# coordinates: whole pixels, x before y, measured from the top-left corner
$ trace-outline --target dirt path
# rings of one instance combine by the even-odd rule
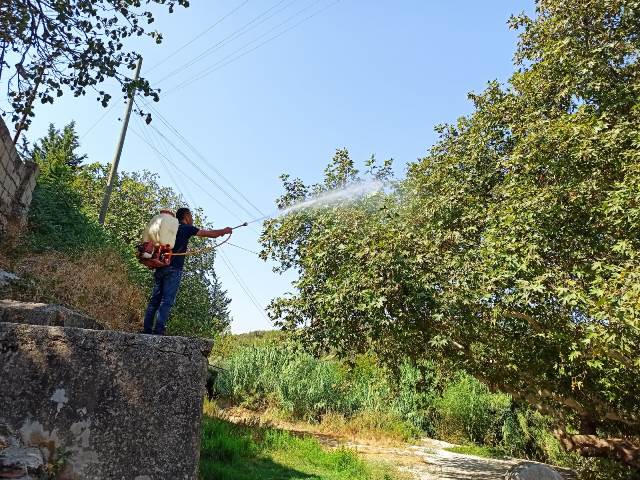
[[[323,446],[330,448],[346,447],[354,450],[369,460],[389,463],[397,466],[400,470],[411,474],[415,480],[503,480],[506,472],[514,466],[527,461],[520,459],[508,459],[500,460],[456,453],[445,450],[455,445],[445,442],[427,438],[423,438],[411,445],[392,446],[381,442],[366,443],[361,440],[343,438],[305,428],[301,424],[292,425],[285,422],[275,425],[269,422],[271,426],[275,426],[300,435],[311,435],[317,438]],[[256,416],[249,416],[245,411],[234,409],[235,414],[226,418],[235,422],[246,422],[250,417],[254,424],[260,424],[260,418]],[[566,480],[574,479],[570,471],[557,469]]]
[[[331,447],[341,445],[353,449],[368,459],[376,461],[381,461],[394,464],[401,470],[409,473],[417,480],[503,480],[506,472],[513,466],[522,461],[515,459],[501,460],[471,456],[450,452],[444,449],[453,446],[449,443],[425,438],[414,445],[403,447],[392,447],[381,445],[369,445],[350,442],[341,442],[332,438],[331,442],[327,437],[319,439],[324,444]]]
[[[512,458],[501,460],[454,453],[444,449],[455,446],[446,442],[425,438],[413,445],[402,447],[392,447],[381,445],[370,445],[351,442],[342,442],[338,440],[329,441],[325,438],[320,438],[321,442],[330,447],[336,447],[340,445],[356,450],[359,454],[370,460],[387,462],[395,465],[402,471],[410,473],[415,480],[503,480],[507,472],[516,465],[530,461]],[[571,480],[575,478],[570,470],[555,468],[565,480]]]

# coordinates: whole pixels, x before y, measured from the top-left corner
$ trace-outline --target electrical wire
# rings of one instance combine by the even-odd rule
[[[135,134],[153,150],[159,155],[163,157],[169,164],[173,166],[175,170],[180,172],[184,177],[196,186],[204,193],[222,208],[233,216],[240,221],[243,221],[239,215],[231,210],[225,205],[220,202],[216,197],[211,194],[209,190],[205,188],[186,174],[183,169],[179,168],[171,159],[164,155],[152,144],[145,139],[133,129],[134,134]]]
[[[151,125],[152,130],[153,129],[166,141],[190,164],[208,181],[221,191],[223,194],[246,213],[249,215],[253,214],[248,210],[239,202],[225,190],[214,180],[195,162],[178,147],[166,137],[163,133],[158,130],[155,126]]]
[[[247,28],[252,24],[259,20],[265,15],[280,5],[285,2],[285,0],[281,0],[271,7],[264,11],[247,23],[234,31],[215,44],[205,50],[193,58],[172,71],[160,79],[157,83],[160,83],[192,66],[221,48],[232,41],[250,31],[284,10],[297,0],[290,0],[284,7],[268,16],[252,27]]]
[[[237,205],[250,215],[253,215],[238,202],[212,179],[192,160],[181,150],[177,147],[161,132],[152,125],[151,128],[155,130],[163,140],[167,142],[193,166],[199,171],[201,175],[211,182],[224,193]],[[182,168],[181,173],[202,190],[211,198],[215,198],[205,189],[185,174]],[[167,155],[163,155],[166,160],[168,161],[178,169],[176,165]],[[258,235],[261,233],[252,227],[248,228]],[[237,217],[240,218],[237,214],[233,213],[225,206],[222,207]],[[162,155],[155,146],[152,146],[150,142],[147,143],[160,154]],[[222,206],[221,202],[219,200],[215,199],[218,204]]]
[[[195,168],[197,169],[199,173],[226,195],[229,199],[243,210],[250,216],[254,215],[249,211],[240,203],[227,192],[214,180],[201,169],[199,165],[194,162],[181,150],[177,147],[163,134],[152,125],[152,126],[159,134],[165,140],[182,156]],[[258,234],[260,233],[251,227],[250,228],[251,230]]]
[[[182,82],[164,93],[165,97],[180,90],[189,85],[202,79],[232,63],[283,35],[289,31],[326,10],[341,0],[337,0],[311,14],[287,28],[250,49],[245,51],[234,57],[237,53],[281,27],[300,14],[317,4],[321,0],[317,0],[305,7],[289,17],[284,21],[268,30],[256,38],[237,49],[209,67],[201,71],[193,78]]]
[[[252,303],[260,313],[264,319],[270,322],[270,320],[265,313],[264,308],[260,304],[256,298],[252,293],[249,288],[244,282],[237,271],[235,269],[230,261],[230,260],[223,250],[219,250],[220,257],[234,277],[236,281]]]
[[[221,18],[212,24],[204,30],[170,54],[147,70],[147,74],[156,69],[161,65],[184,49],[209,32],[214,28],[236,12],[242,7],[247,4],[251,0],[245,0],[245,1],[226,14]]]
[[[86,137],[105,117],[116,107],[117,103],[115,101],[111,106],[80,136],[80,140]]]
[[[168,152],[165,145],[165,149],[161,152],[165,155],[158,155],[156,152],[156,156],[163,166],[169,177],[182,197],[189,205],[195,206],[195,203],[191,197],[186,195],[180,185],[172,170],[168,165],[164,158],[169,156]],[[154,137],[155,133],[153,130],[149,129],[149,136],[146,135],[146,124],[143,124],[140,129],[145,138],[150,141],[147,142],[148,145],[152,143],[156,145],[160,148],[162,147],[162,141],[156,136],[154,139],[149,137]]]
[[[260,255],[259,252],[256,252],[252,250],[246,248],[230,242],[226,243],[231,246],[233,246],[237,248],[245,251],[259,256]]]
[[[151,104],[143,101],[143,104],[156,115],[165,126],[177,136],[179,140],[211,170],[230,188],[250,206],[261,215],[266,215],[253,203],[231,182],[202,154],[195,148],[192,143],[188,141],[186,137],[174,126]],[[254,215],[253,213],[249,213],[250,217]]]

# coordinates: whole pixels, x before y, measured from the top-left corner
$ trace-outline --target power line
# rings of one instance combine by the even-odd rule
[[[249,2],[249,0],[245,0],[245,1],[229,12],[222,17],[197,35],[160,61],[147,71],[147,74],[154,70],[161,65],[181,51],[209,32],[227,18],[234,14],[238,10]]]
[[[154,149],[154,152],[161,163],[163,167],[166,171],[171,180],[182,197],[186,199],[186,196],[183,192],[178,183],[173,176],[170,168],[169,168],[162,155],[158,155],[158,154]],[[141,134],[138,133],[136,128],[132,126],[132,131],[140,137],[144,137],[144,141],[149,145],[153,143],[158,143],[152,140],[143,127],[139,130]]]
[[[246,0],[229,12],[186,43],[147,70],[147,75],[152,71],[203,36],[210,31],[227,18],[233,14],[250,1],[251,0]],[[87,136],[115,107],[118,103],[113,103],[111,107],[100,116],[80,137],[81,139]],[[259,15],[239,29],[233,32],[223,40],[233,40],[232,36],[237,32],[242,30],[279,5],[286,0],[281,0],[276,4]],[[185,65],[175,70],[157,82],[160,83],[167,78],[178,72],[183,71]],[[204,52],[206,52],[214,47],[211,47]],[[195,61],[199,61],[198,55]],[[213,46],[220,45],[220,42]],[[239,36],[247,32],[242,32]],[[189,61],[187,66],[190,66]],[[282,9],[277,12],[278,14]]]
[[[80,139],[82,139],[88,135],[117,105],[117,102],[114,102],[109,109],[108,109],[90,126],[80,137]]]
[[[209,67],[201,71],[193,78],[185,81],[177,85],[164,94],[165,97],[193,83],[206,77],[212,73],[236,61],[266,44],[276,39],[334,5],[341,0],[334,1],[323,8],[306,17],[254,47],[234,57],[232,57],[245,48],[271,33],[287,23],[292,19],[317,4],[321,0],[317,0],[305,7],[289,17],[284,21],[268,30],[261,35],[242,46]]]
[[[163,158],[159,157],[163,164],[169,176],[176,187],[181,194],[185,201],[192,206],[195,206],[195,202],[194,202],[192,197],[186,193],[188,189],[181,190],[180,184],[177,178],[173,174],[172,169],[168,167]],[[149,131],[151,137],[154,137],[155,141],[159,146],[163,145],[162,139],[157,136],[153,130]],[[162,151],[163,151],[167,157],[170,157],[169,149],[165,144]],[[145,124],[142,128],[144,129],[147,125]]]
[[[228,242],[225,244],[238,248],[247,252],[250,253],[257,255],[261,255],[259,253],[254,251],[238,245],[230,242]]]
[[[197,182],[192,178],[185,174],[183,170],[178,167],[171,159],[164,155],[153,145],[145,139],[139,134],[134,130],[133,132],[154,151],[165,159],[171,165],[177,170],[188,180],[200,189],[215,202],[222,208],[235,217],[238,221],[243,221],[241,217],[219,201],[216,197],[211,194],[209,190],[205,188]]]
[[[174,126],[152,105],[145,102],[144,105],[155,113],[163,124],[173,132],[192,153],[202,160],[204,164],[221,178],[223,182],[227,184],[231,189],[261,215],[265,214],[253,203],[224,176],[220,170],[219,170],[186,139],[175,126]],[[247,212],[252,216],[255,214]],[[246,211],[242,206],[241,208]]]
[[[270,320],[265,313],[263,308],[247,286],[242,279],[231,263],[229,259],[223,250],[219,250],[220,257],[234,277],[237,282],[246,295],[263,317],[266,320],[270,322]]]
[[[249,215],[253,215],[245,207],[227,192],[214,180],[201,169],[199,165],[192,160],[178,147],[166,137],[163,133],[158,130],[155,126],[151,125],[152,130],[153,129],[166,141],[189,163],[207,180],[211,183],[217,188],[228,198],[235,204]]]
[[[179,67],[173,70],[159,80],[158,84],[173,76],[184,71],[186,69],[218,50],[230,42],[250,31],[284,10],[297,0],[290,0],[284,7],[268,16],[252,27],[248,28],[252,24],[259,20],[265,15],[286,1],[284,0],[280,0],[280,1],[255,17],[250,21],[241,27],[237,29],[212,46],[206,49],[192,59],[183,64]]]
[[[174,176],[172,170],[168,165],[162,155],[158,155],[154,150],[154,152],[164,168],[172,182],[175,186],[177,190],[183,198],[185,200],[193,206],[196,204],[185,194],[176,178]],[[155,134],[154,130],[149,130],[148,135],[146,129],[147,125],[141,125],[140,131],[145,138],[148,145],[152,144],[156,144],[160,149],[162,145],[157,137],[153,138]],[[165,150],[163,151],[164,157],[169,157],[168,153],[165,146]]]

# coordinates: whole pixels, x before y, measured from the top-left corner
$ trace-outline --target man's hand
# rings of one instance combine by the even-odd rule
[[[231,227],[224,227],[226,228],[213,230],[200,229],[196,235],[196,236],[210,238],[215,238],[223,236],[229,234],[233,231]]]

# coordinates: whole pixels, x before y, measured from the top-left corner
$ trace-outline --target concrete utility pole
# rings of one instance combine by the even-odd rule
[[[129,98],[127,106],[124,120],[119,140],[111,167],[103,200],[99,215],[99,224],[103,226],[106,215],[114,182],[116,177],[118,166],[124,143],[135,95],[135,89]],[[142,63],[142,57],[139,57],[135,74],[134,81],[138,81]]]

